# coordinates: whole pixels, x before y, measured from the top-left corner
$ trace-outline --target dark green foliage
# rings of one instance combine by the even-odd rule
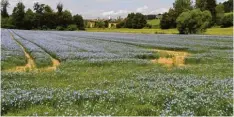
[[[82,16],[77,14],[78,15],[74,15],[73,18],[73,24],[74,22],[79,30],[84,30],[85,29],[84,26],[84,21]]]
[[[58,13],[62,13],[63,9],[63,4],[62,3],[58,3],[57,6]]]
[[[176,22],[177,14],[174,9],[170,9],[169,12],[165,13],[162,15],[162,19],[160,21],[160,28],[163,29],[175,28],[176,26]]]
[[[58,20],[57,18],[58,23],[57,26],[58,24],[64,27],[66,27],[71,24],[72,24],[73,20],[72,19],[72,15],[70,11],[66,10],[65,11],[59,14],[57,14],[58,16],[57,15]]]
[[[23,3],[22,2],[18,2],[16,7],[14,7],[12,15],[13,21],[13,23],[17,29],[18,27],[19,29],[24,27],[24,22],[23,22],[25,14],[25,10],[24,12],[25,7]]]
[[[229,12],[233,12],[233,0],[230,0],[226,1],[223,3],[224,7],[225,13]]]
[[[148,24],[147,25],[146,23],[145,28],[152,28],[152,25]]]
[[[175,4],[174,2],[173,7],[174,8],[176,13],[177,13],[178,16],[177,17],[183,12],[188,11],[186,10],[191,10],[192,8],[192,1],[190,0],[175,0]]]
[[[105,22],[103,21],[98,21],[96,22],[95,23],[95,27],[98,28],[105,28]]]
[[[25,25],[24,23],[24,28],[30,30],[28,29],[33,29],[34,25],[34,19],[35,15],[31,9],[28,9],[26,12],[24,19]]]
[[[104,22],[105,24],[105,28],[108,28],[110,21],[109,20],[105,20]]]
[[[137,14],[133,13],[129,13],[131,14],[128,14],[127,18],[125,19],[125,23],[124,27],[126,28],[141,29],[145,27],[147,23],[146,19],[144,15],[140,13],[135,13]],[[118,27],[121,27],[122,23],[121,25],[116,26]]]
[[[211,15],[209,11],[206,11],[202,12],[201,10],[197,9],[194,10],[185,12],[183,12],[177,19],[177,29],[179,30],[180,34],[195,34],[204,32],[208,27],[211,20]]]
[[[1,3],[1,14],[2,18],[10,17],[9,16],[9,15],[7,11],[7,7],[10,5],[8,1],[9,0],[2,0]]]
[[[217,5],[215,9],[216,9],[216,24],[220,25],[223,19],[224,15],[224,5],[222,4],[218,4],[220,5]]]
[[[136,29],[140,29],[145,27],[147,23],[147,22],[143,14],[139,13],[136,13],[133,19],[132,26],[132,28]]]
[[[12,14],[9,18],[5,16],[4,17],[2,16],[1,22],[2,26],[0,27],[5,28],[10,28],[25,29],[29,30],[34,29],[40,29],[44,30],[53,29],[63,30],[67,28],[68,26],[72,24],[76,24],[78,29],[80,30],[84,30],[84,21],[81,15],[76,15],[73,17],[70,11],[67,10],[63,11],[63,6],[60,2],[57,6],[58,12],[56,13],[49,5],[41,4],[37,2],[34,4],[33,9],[36,12],[34,12],[30,9],[27,10],[25,14],[25,7],[23,3],[21,2],[20,1],[14,9]],[[6,9],[9,4],[7,0],[3,0],[5,1],[1,2],[2,5],[4,4],[5,6],[2,6],[2,11],[2,15],[3,15],[3,11],[5,7],[6,7]]]
[[[42,14],[44,9],[45,4],[40,4],[37,2],[33,4],[35,5],[33,7],[36,12],[37,13]]]
[[[163,29],[176,28],[176,20],[177,18],[181,13],[192,9],[192,4],[191,0],[176,0],[174,4],[173,2],[173,9],[171,9],[167,12],[162,15],[162,18],[160,22],[160,28]]]
[[[60,26],[57,26],[56,29],[57,30],[61,31],[64,30],[64,27]]]
[[[125,21],[122,21],[116,25],[116,28],[124,28],[125,26]]]
[[[215,10],[217,3],[216,5],[216,0],[196,0],[196,8],[198,8],[202,10],[202,11],[209,10],[211,12],[213,24],[215,23],[216,17],[216,8]]]
[[[7,28],[12,29],[16,27],[14,26],[12,21],[12,17],[7,17],[9,18],[5,17],[7,18],[2,18],[1,21],[1,27],[3,28]]]
[[[126,19],[125,26],[127,28],[132,28],[132,25],[133,19],[135,15],[134,13],[130,13],[130,15],[129,13]]]
[[[72,24],[68,26],[67,29],[67,30],[72,31],[78,30],[77,29],[77,25],[76,24]]]
[[[147,54],[137,55],[136,58],[143,59],[156,59],[160,58],[160,56],[157,52],[156,54]]]
[[[233,12],[229,13],[225,14],[225,15],[222,21],[221,27],[226,28],[224,27],[229,27],[233,26]]]

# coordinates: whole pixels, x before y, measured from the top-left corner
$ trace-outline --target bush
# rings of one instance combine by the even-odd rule
[[[12,20],[9,16],[9,18],[2,18],[1,21],[1,28],[5,28],[12,29],[16,27],[12,24]]]
[[[57,26],[56,29],[56,30],[63,31],[64,29],[65,28],[61,26]]]
[[[147,28],[151,29],[152,27],[152,25],[148,24],[147,25],[146,23],[145,28]]]
[[[224,18],[223,18],[221,26],[222,28],[229,27],[233,26],[233,12],[230,13],[226,14],[225,14]]]
[[[41,28],[41,30],[48,30],[48,27],[45,25],[44,24]]]
[[[77,30],[77,26],[74,24],[70,25],[66,28],[68,29],[66,30],[73,31]]]
[[[116,28],[124,28],[125,27],[125,23],[126,22],[122,21],[116,25]]]
[[[96,23],[95,21],[95,27],[98,28],[105,28],[105,22],[101,21],[97,21]]]
[[[177,28],[180,34],[195,34],[205,32],[209,25],[212,19],[211,13],[208,11],[203,11],[203,12],[199,9],[195,9],[190,11],[184,12],[178,17],[176,21],[177,23]]]

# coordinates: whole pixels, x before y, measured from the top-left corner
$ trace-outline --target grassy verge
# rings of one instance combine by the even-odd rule
[[[164,30],[160,29],[129,29],[125,28],[117,29],[107,29],[91,28],[87,28],[86,30],[89,32],[113,32],[128,33],[132,33],[149,34],[178,34],[178,30],[176,29],[168,29]],[[229,36],[233,35],[233,29],[232,27],[230,28],[211,28],[207,30],[204,34],[207,35],[225,35]]]
[[[152,28],[156,28],[154,29],[159,28],[160,28],[160,19],[155,19],[153,20],[147,20],[147,23],[153,26],[152,27]]]

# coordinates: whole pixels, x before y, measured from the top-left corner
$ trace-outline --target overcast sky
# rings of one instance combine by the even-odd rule
[[[12,13],[12,9],[15,7],[17,2],[22,1],[26,7],[27,8],[31,8],[32,10],[34,2],[37,2],[50,5],[54,10],[56,9],[56,5],[60,2],[64,4],[64,9],[66,9],[72,12],[72,14],[80,14],[86,19],[91,19],[100,17],[101,18],[106,18],[110,17],[115,18],[119,16],[124,17],[130,12],[140,12],[144,14],[155,14],[162,13],[168,11],[168,9],[172,7],[172,5],[175,0],[9,0],[10,4],[9,8],[8,9],[9,13]],[[218,2],[222,2],[227,0],[217,0]]]

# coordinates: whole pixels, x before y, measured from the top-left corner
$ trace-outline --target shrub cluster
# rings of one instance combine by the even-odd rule
[[[211,22],[212,17],[210,12],[208,11],[206,11],[202,12],[201,10],[197,9],[194,10],[185,12],[184,12],[178,17],[176,21],[177,23],[177,29],[179,30],[180,34],[192,34],[201,33],[205,31],[208,27],[210,22]]]

